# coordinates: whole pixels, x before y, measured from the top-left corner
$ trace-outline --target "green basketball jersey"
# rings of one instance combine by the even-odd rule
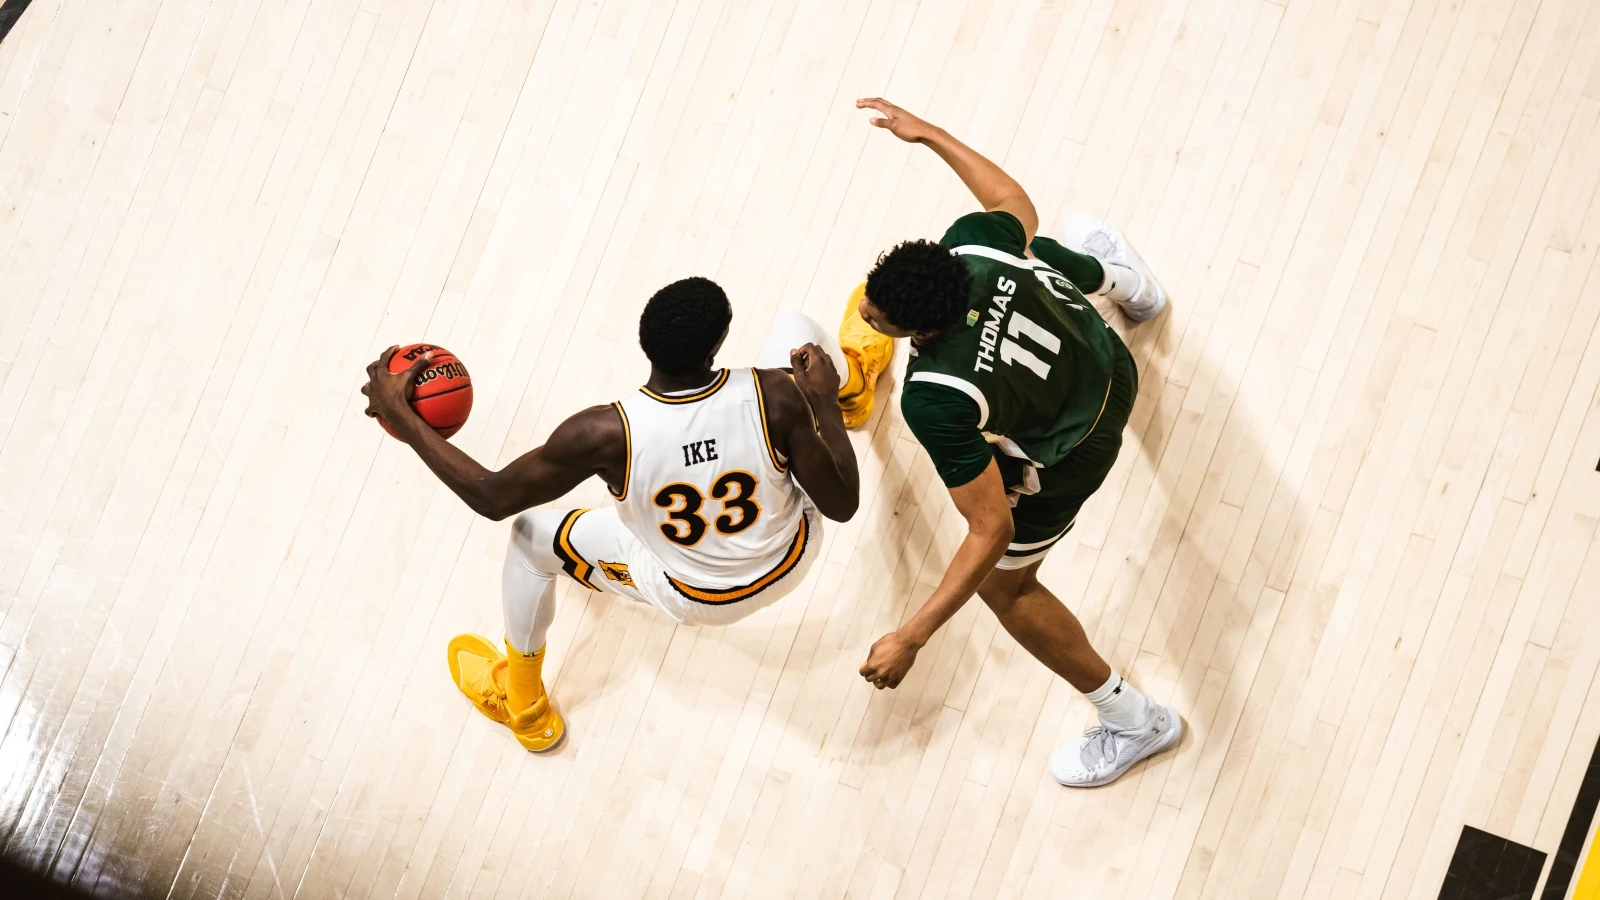
[[[915,349],[908,366],[902,405],[907,420],[933,458],[947,484],[958,485],[976,476],[988,462],[988,453],[974,459],[977,433],[1005,452],[1046,468],[1060,461],[1090,432],[1106,406],[1114,366],[1127,351],[1117,336],[1072,282],[1041,260],[1023,257],[1021,227],[1010,215],[989,213],[962,217],[941,241],[964,258],[974,278],[969,310],[963,322]],[[951,391],[964,394],[977,413],[963,416],[965,439],[957,440],[950,427]]]

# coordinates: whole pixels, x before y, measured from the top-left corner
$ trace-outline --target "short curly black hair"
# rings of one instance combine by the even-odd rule
[[[910,331],[936,331],[952,327],[963,319],[969,309],[972,276],[964,260],[942,244],[925,240],[914,240],[900,243],[880,256],[866,279],[866,296],[893,326]]]
[[[705,277],[691,277],[671,283],[660,289],[647,301],[639,322],[639,343],[653,367],[661,373],[674,376],[692,374],[705,366],[731,322],[731,306],[723,288]]]

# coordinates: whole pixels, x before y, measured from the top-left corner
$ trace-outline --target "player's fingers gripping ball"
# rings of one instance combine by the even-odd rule
[[[447,438],[453,436],[465,423],[472,407],[473,393],[470,375],[458,358],[443,348],[427,343],[418,343],[401,347],[391,356],[388,363],[389,373],[405,373],[423,354],[432,353],[432,360],[416,377],[413,383],[410,404],[413,410],[441,436]],[[392,435],[396,433],[379,417],[378,422]]]

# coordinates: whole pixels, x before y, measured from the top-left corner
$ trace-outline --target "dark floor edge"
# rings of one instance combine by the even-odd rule
[[[32,0],[4,0],[3,5],[0,5],[0,41],[3,41]]]
[[[1551,871],[1540,900],[1562,900],[1566,895],[1583,852],[1584,846],[1600,800],[1600,743],[1596,744],[1581,784],[1565,829],[1552,863]]]
[[[1439,900],[1531,900],[1547,859],[1544,852],[1469,826],[1464,825],[1438,896]]]

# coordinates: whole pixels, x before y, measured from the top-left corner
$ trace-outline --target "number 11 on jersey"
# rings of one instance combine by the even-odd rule
[[[1012,312],[1007,322],[1006,332],[1010,337],[1001,340],[999,347],[999,357],[1008,365],[1020,363],[1042,379],[1047,379],[1051,366],[1029,350],[1009,338],[1014,337],[1026,337],[1053,355],[1060,354],[1061,339],[1018,312]]]

